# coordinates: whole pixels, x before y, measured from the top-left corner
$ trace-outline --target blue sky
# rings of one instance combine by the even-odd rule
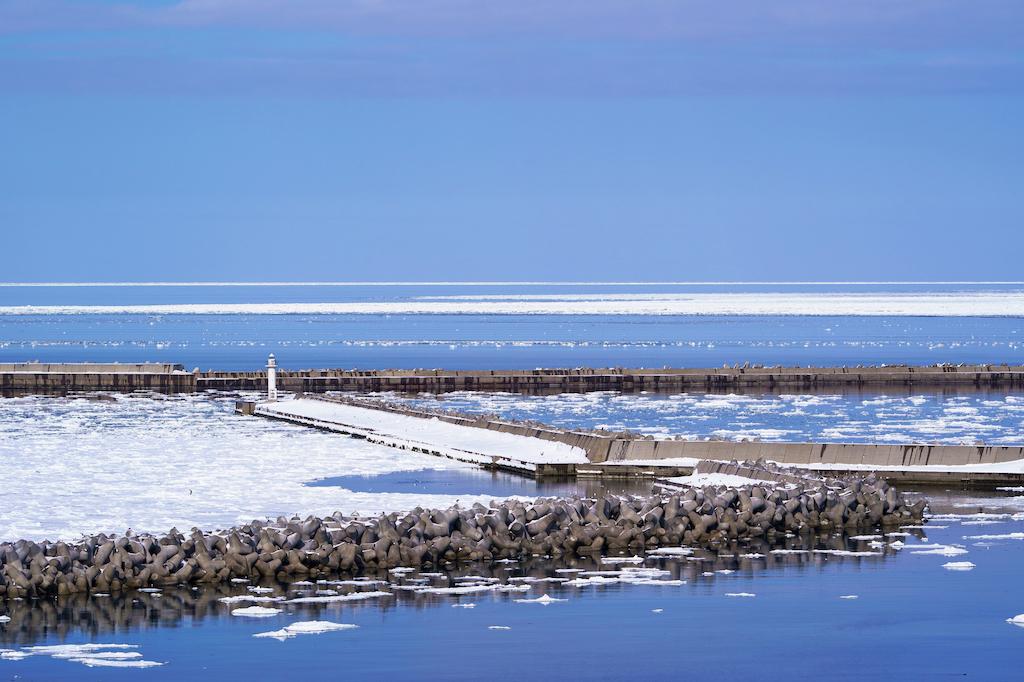
[[[1021,280],[1019,257],[1024,237],[1024,3],[950,0],[753,2],[410,0],[197,0],[133,3],[92,0],[0,0],[0,237],[5,248],[2,281],[275,280]]]

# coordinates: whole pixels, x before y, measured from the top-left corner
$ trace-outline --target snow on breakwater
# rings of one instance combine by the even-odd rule
[[[405,449],[417,448],[434,452],[450,458],[486,464],[505,463],[526,467],[542,464],[589,464],[586,453],[583,449],[558,442],[447,423],[434,418],[424,418],[342,403],[297,398],[293,400],[257,404],[256,414],[279,418],[305,420],[320,427],[387,440],[388,444]]]

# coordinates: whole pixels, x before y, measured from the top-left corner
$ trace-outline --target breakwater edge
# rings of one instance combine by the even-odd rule
[[[369,518],[342,515],[258,521],[213,534],[194,528],[188,535],[173,529],[164,535],[126,533],[122,536],[95,535],[78,542],[21,541],[0,544],[3,596],[9,599],[136,589],[181,584],[194,585],[263,578],[291,579],[390,568],[515,560],[529,556],[598,555],[611,552],[639,554],[667,548],[709,546],[758,537],[770,542],[790,534],[828,533],[851,529],[915,525],[923,522],[926,501],[909,504],[898,490],[872,475],[857,478],[809,480],[776,487],[759,481],[737,486],[704,486],[645,498],[612,496],[595,499],[557,498],[532,501],[510,500],[463,509],[427,510],[421,508]]]

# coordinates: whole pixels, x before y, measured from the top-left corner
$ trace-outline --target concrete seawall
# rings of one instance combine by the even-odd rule
[[[996,465],[1024,460],[1024,446],[818,443],[785,443],[709,440],[655,440],[642,437],[622,437],[616,434],[574,430],[532,423],[528,424],[491,419],[480,415],[468,415],[410,408],[403,405],[370,400],[307,395],[306,399],[334,402],[430,419],[435,418],[448,423],[563,443],[584,449],[590,464],[559,469],[559,475],[603,476],[671,476],[690,473],[697,461],[708,460],[724,462],[765,460],[806,469],[825,469],[839,473],[874,471],[886,479],[911,484],[949,484],[993,487],[1024,482],[1024,473],[1001,472]],[[254,403],[239,402],[236,407],[239,413],[252,415]],[[987,465],[995,471],[966,470]]]
[[[382,370],[378,371],[328,370],[278,371],[277,378],[278,390],[309,393],[330,391],[359,392],[395,391],[408,392],[494,391],[536,395],[601,391],[678,393],[685,392],[737,393],[752,392],[831,392],[847,390],[867,390],[877,392],[906,392],[916,390],[946,390],[960,392],[979,390],[1024,390],[1024,366],[983,365],[969,366],[938,365],[929,367],[918,366],[793,368],[638,369],[598,368],[471,371],[421,370]],[[215,388],[227,390],[266,390],[266,372],[217,372],[197,374],[198,389]]]
[[[675,393],[722,393],[843,392],[852,391],[910,393],[917,391],[963,393],[984,390],[1024,390],[1024,367],[1000,365],[939,365],[927,367],[913,366],[804,368],[760,367],[649,369],[600,368],[470,371],[423,370],[310,370],[277,372],[277,390],[301,393],[398,391],[413,392],[491,391],[537,395],[601,391]],[[0,364],[0,389],[5,393],[56,393],[97,390],[114,391],[151,390],[165,392],[193,392],[198,390],[267,391],[267,372],[185,372],[182,365],[56,364]]]
[[[0,363],[0,395],[30,394],[55,394],[98,391],[129,392],[140,390],[168,393],[190,393],[197,391],[195,374],[185,371],[182,364],[96,364],[84,363],[62,364],[26,363]]]

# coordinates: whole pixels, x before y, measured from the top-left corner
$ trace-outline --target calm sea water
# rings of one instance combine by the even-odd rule
[[[224,596],[253,594],[243,585],[191,591],[181,589],[33,603],[8,602],[0,608],[12,620],[0,626],[0,645],[9,655],[35,654],[20,660],[0,660],[0,673],[14,680],[229,679],[269,680],[302,678],[468,680],[680,678],[711,675],[736,679],[787,680],[824,675],[831,680],[965,678],[979,680],[1013,680],[1024,663],[1024,629],[1005,622],[1024,611],[1020,579],[1024,542],[1017,536],[1024,526],[1007,515],[940,515],[927,529],[883,537],[834,538],[809,542],[795,537],[775,546],[751,544],[675,558],[650,557],[641,563],[529,560],[521,564],[364,576],[380,582],[304,585],[263,584],[263,596],[283,598],[376,591],[387,595],[365,600],[321,604],[265,602],[281,612],[264,619],[231,614],[247,604],[218,602]],[[31,647],[86,644],[126,645],[141,660],[164,664],[143,670],[90,667],[69,659],[68,649],[33,652]],[[278,640],[253,637],[313,620],[358,627]],[[953,496],[944,500],[954,512],[979,500]],[[953,557],[930,553],[937,546],[960,554]],[[969,571],[944,567],[953,562],[970,562]],[[479,588],[466,594],[445,594],[459,586]],[[559,600],[546,605],[530,601],[546,595]]]

